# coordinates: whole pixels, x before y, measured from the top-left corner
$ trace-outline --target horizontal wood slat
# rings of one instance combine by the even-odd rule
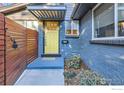
[[[4,57],[5,53],[5,35],[4,37],[5,34],[4,27],[5,29],[4,24],[4,15],[0,13],[0,85],[3,85],[4,83],[4,65],[5,57],[4,59],[5,55]]]
[[[28,29],[26,30],[27,34],[27,56],[28,54],[27,59],[28,64],[32,62],[32,61],[38,57],[38,32],[34,30]]]
[[[15,83],[18,78],[24,70],[28,64],[34,60],[34,59],[38,57],[38,39],[38,32],[34,30],[28,29],[7,18],[6,17],[5,19],[3,14],[0,14],[0,85],[6,84],[7,85],[11,85]],[[19,46],[16,49],[12,47],[13,43],[12,39],[15,39],[16,43]]]
[[[7,85],[14,84],[15,82],[21,74],[26,67],[27,58],[25,57],[27,57],[26,48],[26,39],[27,41],[26,34],[26,28],[9,19],[7,18],[5,18],[6,22],[6,26],[5,24],[6,30],[6,83]],[[12,47],[13,43],[14,42],[10,39],[13,38],[15,39],[16,43],[19,46],[16,49]],[[20,42],[21,40],[21,44]],[[23,47],[20,47],[21,46]]]

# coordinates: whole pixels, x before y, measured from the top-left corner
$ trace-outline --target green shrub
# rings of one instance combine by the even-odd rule
[[[65,66],[69,67],[67,68],[72,68],[79,69],[81,65],[81,57],[78,55],[74,55],[69,58],[65,60]]]
[[[73,78],[77,75],[76,74],[75,72],[64,72],[64,77],[68,79],[72,79]]]
[[[90,70],[84,70],[81,76],[80,80],[80,84],[83,85],[106,85],[107,84],[104,78],[94,72]]]

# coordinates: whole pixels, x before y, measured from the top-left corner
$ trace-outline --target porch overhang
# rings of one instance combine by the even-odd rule
[[[64,20],[65,16],[66,8],[65,6],[27,6],[27,9],[39,20]]]
[[[88,11],[94,7],[97,3],[79,3],[77,4],[76,4],[72,13],[71,18],[75,20],[81,19]]]

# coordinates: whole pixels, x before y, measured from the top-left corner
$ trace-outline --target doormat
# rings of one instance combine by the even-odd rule
[[[43,57],[42,60],[55,60],[57,58],[51,57]]]

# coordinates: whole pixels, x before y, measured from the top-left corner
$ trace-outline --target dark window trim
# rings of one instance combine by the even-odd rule
[[[109,45],[113,45],[124,46],[124,39],[118,39],[112,40],[114,39],[110,40],[90,40],[90,43],[93,44],[98,44]]]

